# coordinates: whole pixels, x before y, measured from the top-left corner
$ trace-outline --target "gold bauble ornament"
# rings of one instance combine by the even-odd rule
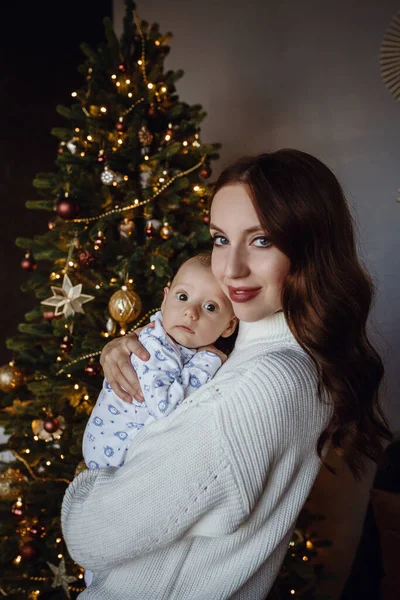
[[[121,237],[126,238],[127,238],[133,234],[135,228],[135,224],[134,221],[127,218],[124,218],[118,226],[118,227]]]
[[[13,361],[4,366],[0,367],[0,390],[7,393],[18,387],[23,384],[24,380],[24,376],[21,370],[17,367],[15,365]]]
[[[109,301],[108,308],[111,316],[123,329],[130,322],[136,319],[140,315],[142,308],[141,300],[138,294],[125,285],[112,295]]]
[[[162,227],[160,230],[160,236],[164,239],[166,240],[170,238],[173,233],[173,228],[166,222],[164,222]]]
[[[16,500],[21,495],[21,491],[14,485],[17,484],[19,486],[28,480],[24,477],[20,471],[12,468],[9,468],[4,471],[0,473],[0,500]]]

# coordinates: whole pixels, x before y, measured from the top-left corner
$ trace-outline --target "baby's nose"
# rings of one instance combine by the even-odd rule
[[[193,320],[197,320],[199,317],[199,311],[197,306],[188,304],[185,308],[184,314],[189,318],[191,318]]]

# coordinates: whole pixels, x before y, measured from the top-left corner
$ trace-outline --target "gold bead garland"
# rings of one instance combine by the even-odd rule
[[[87,224],[101,219],[112,214],[118,214],[129,210],[133,210],[145,205],[151,202],[173,183],[177,179],[183,177],[193,171],[199,168],[204,162],[206,157],[204,156],[201,161],[189,169],[178,174],[174,176],[165,183],[151,198],[123,207],[117,209],[113,209],[105,212],[95,217],[91,217],[67,220],[66,218],[64,222],[83,223]]]
[[[82,361],[99,356],[101,355],[101,350],[99,351],[83,355],[73,360],[68,363],[61,369],[57,371],[56,375],[60,375],[66,372],[69,367]],[[127,333],[131,333],[137,328],[141,326],[150,316],[159,310],[159,306],[158,308],[152,309],[145,314]],[[45,375],[44,378],[48,378]]]

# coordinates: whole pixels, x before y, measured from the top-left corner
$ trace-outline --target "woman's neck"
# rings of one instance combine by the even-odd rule
[[[237,339],[235,345],[235,350],[248,346],[259,341],[267,342],[296,341],[288,326],[285,317],[284,312],[281,310],[275,313],[255,322],[247,322],[241,321],[239,324],[239,330]]]

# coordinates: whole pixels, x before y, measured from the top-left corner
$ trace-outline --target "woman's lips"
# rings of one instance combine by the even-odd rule
[[[234,302],[246,302],[252,299],[260,292],[262,288],[258,288],[238,287],[237,288],[230,286],[228,286],[229,295],[231,300]]]

